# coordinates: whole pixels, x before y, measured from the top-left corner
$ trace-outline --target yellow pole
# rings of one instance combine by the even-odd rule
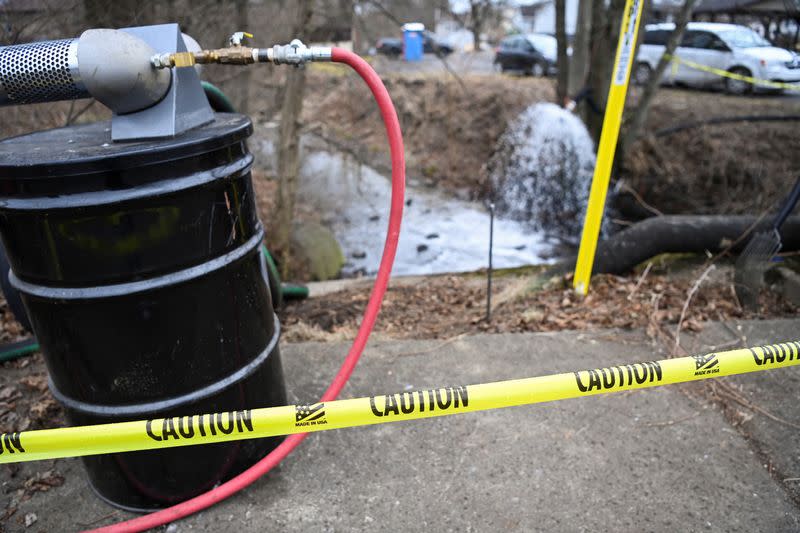
[[[643,0],[627,0],[625,6],[608,97],[591,189],[573,281],[575,291],[584,296],[588,291],[607,193],[630,75],[631,67],[634,61],[634,56]]]

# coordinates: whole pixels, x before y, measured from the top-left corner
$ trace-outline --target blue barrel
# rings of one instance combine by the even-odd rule
[[[419,23],[408,23],[403,26],[403,41],[404,59],[407,61],[418,61],[422,60],[424,51],[423,34],[425,28],[423,24]]]

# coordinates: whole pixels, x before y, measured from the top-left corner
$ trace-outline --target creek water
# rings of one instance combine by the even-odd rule
[[[342,248],[346,261],[342,272],[344,276],[375,274],[381,256],[388,220],[391,186],[389,177],[311,135],[305,135],[301,144],[301,167],[298,185],[298,197],[320,214],[323,223],[333,231]],[[490,217],[487,208],[481,204],[457,199],[446,193],[418,182],[409,175],[401,235],[393,275],[416,275],[474,271],[488,267]],[[529,229],[519,222],[494,218],[493,262],[494,268],[508,268],[550,262],[555,244],[547,241],[543,234]],[[274,161],[274,133],[257,141],[261,162]]]

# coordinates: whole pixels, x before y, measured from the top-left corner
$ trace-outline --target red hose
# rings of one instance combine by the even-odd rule
[[[403,140],[397,115],[390,97],[380,78],[367,62],[352,52],[338,48],[332,48],[332,61],[349,65],[361,76],[369,87],[379,107],[385,125],[391,153],[392,171],[392,195],[388,229],[381,261],[363,318],[355,339],[341,367],[320,401],[331,401],[337,397],[352,373],[364,349],[377,317],[389,280],[397,248],[403,209],[405,185],[405,168]],[[280,463],[291,451],[303,441],[307,434],[295,434],[289,436],[277,447],[264,458],[244,472],[216,488],[177,505],[145,516],[94,530],[98,532],[139,532],[178,520],[212,506],[247,487]]]

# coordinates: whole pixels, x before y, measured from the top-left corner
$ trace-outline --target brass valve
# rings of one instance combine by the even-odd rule
[[[154,67],[158,68],[183,67],[188,67],[198,64],[208,64],[212,63],[245,65],[254,63],[258,61],[258,49],[242,46],[243,38],[253,38],[252,34],[240,31],[233,34],[229,39],[230,47],[196,52],[181,52],[156,55],[151,60]]]
[[[242,46],[243,38],[252,38],[252,34],[245,32],[236,32],[229,39],[230,47],[213,50],[204,50],[196,52],[185,52],[157,54],[150,59],[154,68],[159,69],[177,67],[190,67],[196,64],[203,64],[214,63],[244,65],[258,63],[286,64],[300,67],[309,62],[332,61],[332,49],[328,47],[308,47],[296,38],[286,45],[276,45],[270,48],[254,48]]]

